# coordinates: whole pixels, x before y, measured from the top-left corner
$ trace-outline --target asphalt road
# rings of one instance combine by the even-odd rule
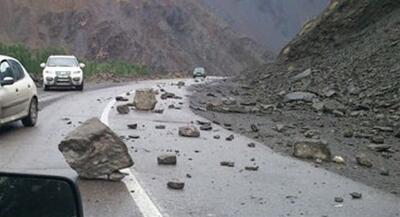
[[[70,169],[56,147],[64,136],[81,122],[93,117],[99,117],[121,136],[139,135],[140,139],[126,141],[136,165],[129,169],[130,176],[120,183],[113,183],[101,181],[87,181],[77,180],[83,197],[85,216],[107,217],[154,216],[176,217],[197,216],[223,217],[240,216],[252,217],[277,216],[355,216],[382,216],[393,217],[400,216],[400,198],[366,186],[322,169],[316,168],[311,164],[277,154],[262,144],[256,144],[256,148],[249,148],[247,144],[255,141],[235,134],[233,142],[224,139],[233,133],[217,125],[213,125],[214,131],[202,132],[201,138],[182,138],[178,136],[178,127],[203,119],[190,112],[187,96],[191,93],[172,84],[178,80],[163,80],[159,81],[146,81],[114,87],[95,88],[82,92],[51,92],[41,95],[42,108],[38,126],[34,128],[24,128],[19,124],[13,124],[0,130],[0,171],[6,171],[64,175],[76,179],[76,174]],[[163,114],[139,112],[132,111],[129,115],[116,114],[114,97],[143,87],[163,88],[185,98],[181,100],[171,99],[160,101],[157,107],[166,109]],[[164,167],[157,165],[157,156],[171,151],[178,154],[178,165]],[[183,191],[168,190],[165,183],[175,177],[187,183]],[[220,167],[220,161],[235,161],[235,168]],[[364,196],[358,200],[351,199],[350,192],[360,192]],[[244,167],[254,165],[260,166],[258,171],[245,171]],[[138,130],[128,130],[126,124],[139,123]],[[344,203],[336,203],[333,197],[344,197]],[[167,108],[171,104],[182,106],[180,110]],[[166,130],[156,130],[155,125],[166,125]],[[68,125],[64,118],[71,118],[72,124]],[[213,139],[214,135],[221,135],[221,140]],[[189,85],[194,80],[187,80]]]

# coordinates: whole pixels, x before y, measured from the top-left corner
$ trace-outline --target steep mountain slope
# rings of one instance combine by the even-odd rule
[[[328,5],[329,0],[249,0],[201,0],[213,8],[217,15],[225,19],[237,31],[276,51],[278,51],[295,36],[305,22],[317,15]]]
[[[222,21],[209,12],[203,5],[194,0],[66,0],[57,1],[45,0],[4,0],[0,9],[0,38],[2,42],[17,42],[26,44],[33,48],[37,48],[49,46],[67,48],[70,52],[86,58],[99,60],[118,59],[123,59],[147,65],[155,72],[178,72],[187,71],[198,65],[206,66],[211,73],[218,74],[226,74],[237,73],[246,68],[266,61],[271,56],[253,41],[245,37],[239,37]]]

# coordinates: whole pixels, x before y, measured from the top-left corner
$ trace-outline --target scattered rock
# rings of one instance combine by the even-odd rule
[[[129,135],[128,137],[131,139],[138,139],[141,137],[138,135]]]
[[[373,129],[383,132],[394,132],[394,129],[390,127],[378,126],[374,126]]]
[[[178,180],[173,180],[171,181],[170,181],[167,183],[167,187],[170,189],[177,190],[181,190],[185,187],[185,183]]]
[[[310,77],[312,74],[312,70],[310,69],[308,69],[303,72],[299,74],[298,74],[290,79],[292,83],[293,82],[296,82],[308,77]]]
[[[383,144],[370,144],[372,145],[368,145],[368,148],[371,150],[378,152],[386,152],[391,151],[389,150],[393,147],[392,146]]]
[[[176,155],[165,154],[163,155],[158,156],[157,160],[159,165],[176,165],[177,161],[177,159]]]
[[[344,137],[347,138],[351,138],[355,135],[354,134],[352,130],[345,130],[343,134]]]
[[[361,166],[370,168],[374,165],[372,163],[366,154],[360,154],[356,156],[356,162]]]
[[[135,94],[134,101],[135,107],[137,110],[146,111],[154,110],[155,107],[157,103],[156,94],[154,90],[152,89],[138,89]]]
[[[259,167],[260,166],[247,166],[246,165],[245,170],[250,171],[258,171]]]
[[[254,143],[249,143],[247,146],[250,148],[255,148],[256,146],[256,144]]]
[[[222,137],[220,135],[215,135],[213,138],[218,140]]]
[[[331,152],[328,146],[327,142],[319,140],[301,140],[303,141],[299,141],[295,142],[293,155],[296,157],[306,159],[314,159],[314,160],[318,159],[326,161],[329,161],[331,158]]]
[[[334,201],[338,203],[343,203],[344,201],[345,200],[341,197],[336,197],[335,196]]]
[[[156,109],[155,108],[154,113],[160,114],[163,114],[164,113],[164,109]]]
[[[127,148],[126,144],[113,132],[96,117],[85,122],[67,135],[61,142],[59,145],[59,149],[64,156],[68,164],[78,173],[79,177],[86,179],[95,179],[104,178],[115,181],[121,180],[123,176],[120,174],[119,170],[133,166],[133,162]]]
[[[233,141],[234,139],[234,135],[233,134],[229,136],[226,138],[226,141]]]
[[[357,192],[354,192],[350,193],[350,194],[353,200],[354,199],[361,199],[362,198],[362,194]]]
[[[134,123],[136,124],[129,124],[127,125],[128,129],[136,130],[138,126],[138,124]]]
[[[223,161],[219,163],[221,164],[219,165],[229,167],[234,167],[235,165],[235,163],[230,161]]]
[[[198,120],[197,121],[196,120],[197,124],[202,125],[211,125],[211,122]]]
[[[171,98],[175,98],[177,96],[173,93],[167,92],[163,92],[165,93],[161,94],[161,99],[164,100]]]
[[[200,126],[200,130],[205,131],[210,131],[214,128],[212,128],[211,124],[209,125],[204,125]]]
[[[345,159],[343,157],[339,156],[334,156],[332,160],[334,162],[338,164],[345,164]]]
[[[166,129],[166,126],[164,125],[157,125],[156,124],[155,129],[157,129],[161,130]]]
[[[312,93],[306,92],[291,92],[293,93],[288,93],[285,97],[284,101],[287,102],[293,102],[298,101],[311,102],[316,99],[317,99],[317,95]]]
[[[200,131],[194,126],[186,126],[184,127],[180,127],[179,130],[179,135],[183,137],[190,137],[194,138],[196,137],[200,137]]]
[[[185,82],[183,81],[179,81],[177,84],[178,87],[182,87],[185,86]]]
[[[118,113],[121,114],[129,114],[130,110],[129,106],[127,105],[118,105],[116,108]]]
[[[257,126],[258,125],[252,124],[251,126],[251,130],[254,132],[259,132],[259,130]]]
[[[124,97],[120,96],[118,96],[114,99],[117,101],[121,101],[124,102],[128,101],[128,99]]]
[[[383,144],[385,140],[386,139],[382,136],[375,136],[371,138],[370,141],[375,144]]]

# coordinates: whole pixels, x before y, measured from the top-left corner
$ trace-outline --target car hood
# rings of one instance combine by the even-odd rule
[[[77,71],[81,71],[81,68],[79,67],[47,67],[46,66],[45,71],[72,71],[70,72]]]

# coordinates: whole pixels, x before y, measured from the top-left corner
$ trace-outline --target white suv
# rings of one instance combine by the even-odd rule
[[[0,56],[0,125],[6,124],[14,121],[21,120],[24,126],[31,127],[35,126],[38,118],[38,102],[36,85],[20,62],[13,58],[5,56]]]
[[[205,68],[201,67],[198,67],[194,69],[193,74],[193,78],[202,77],[202,78],[206,78],[206,72]]]
[[[82,69],[86,66],[82,63],[79,63],[75,56],[50,56],[47,61],[47,63],[42,63],[40,67],[44,68],[43,73],[43,78],[44,90],[49,90],[50,87],[74,87],[79,90],[83,90],[84,86],[84,78]]]

